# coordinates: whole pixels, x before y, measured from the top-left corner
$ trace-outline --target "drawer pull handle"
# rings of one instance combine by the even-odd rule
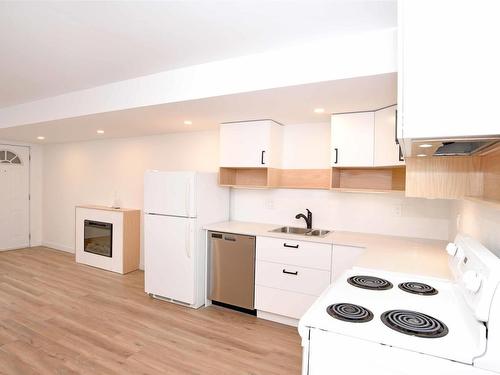
[[[286,247],[291,248],[295,248],[295,249],[299,248],[299,247],[298,243],[297,245],[290,245],[286,243],[284,243],[283,246]]]
[[[288,271],[285,269],[283,269],[282,272],[286,274],[293,275],[297,276],[298,275],[298,271],[292,272]]]

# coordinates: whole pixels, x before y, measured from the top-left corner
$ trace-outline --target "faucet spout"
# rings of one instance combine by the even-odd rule
[[[304,219],[306,222],[307,229],[312,229],[312,212],[308,209],[306,209],[307,213],[307,216],[302,213],[297,214],[295,217],[297,219]]]

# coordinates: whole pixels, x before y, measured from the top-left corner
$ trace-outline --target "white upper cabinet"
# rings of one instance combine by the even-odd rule
[[[500,5],[498,1],[415,0],[400,0],[398,4],[398,51],[399,55],[398,84],[399,123],[401,127],[400,138],[407,139],[423,139],[494,135],[500,133],[500,111],[498,111],[498,88],[500,84],[500,50],[498,46],[500,31],[500,23],[498,19]]]
[[[399,145],[396,142],[396,105],[379,110],[367,112],[336,114],[332,116],[331,130],[332,148],[332,157],[331,159],[333,167],[368,167],[391,166],[401,165],[405,163],[400,157]]]
[[[374,120],[375,124],[374,131],[374,166],[388,166],[403,165],[404,163],[396,135],[396,106],[392,106],[376,111]]]
[[[281,165],[282,143],[282,125],[270,120],[252,121],[225,123],[220,125],[220,167],[249,168],[279,168]]]
[[[331,161],[333,167],[358,167],[373,166],[374,136],[374,112],[361,112],[357,113],[336,114],[332,115],[331,124],[332,156]]]

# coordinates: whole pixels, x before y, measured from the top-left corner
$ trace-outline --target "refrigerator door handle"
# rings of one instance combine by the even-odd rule
[[[185,240],[186,246],[186,254],[189,259],[191,258],[190,245],[190,236],[191,226],[189,222],[188,222],[187,226],[186,237],[186,242]]]
[[[190,192],[191,188],[190,183],[187,183],[186,188],[185,205],[186,212],[186,216],[189,217],[190,215]]]

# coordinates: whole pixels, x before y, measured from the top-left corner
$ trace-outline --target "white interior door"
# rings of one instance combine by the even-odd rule
[[[195,242],[195,219],[155,215],[145,215],[144,221],[145,231],[145,292],[193,305],[195,297]]]
[[[25,147],[5,145],[0,144],[0,250],[7,250],[27,247],[30,245],[29,228],[29,148]]]

